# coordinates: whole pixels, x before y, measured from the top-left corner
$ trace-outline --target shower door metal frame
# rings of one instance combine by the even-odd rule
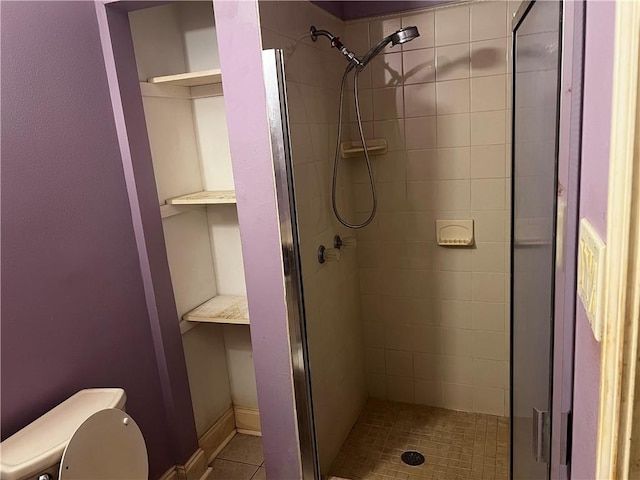
[[[303,480],[319,480],[320,476],[310,379],[300,249],[294,186],[290,139],[283,50],[279,49],[264,50],[262,55],[272,156],[274,168],[276,195],[285,283],[285,291],[294,385],[294,389]]]
[[[516,101],[516,60],[517,52],[516,31],[538,0],[523,0],[512,20],[512,51],[511,55],[512,65],[511,93],[512,99],[511,123],[512,127],[511,152],[511,230],[510,234],[511,244],[510,283],[510,340],[510,387],[509,391],[510,407],[510,418],[513,419],[514,411],[514,369],[513,354],[515,341],[513,324],[514,320],[514,276],[515,202],[515,172],[516,162],[515,153],[516,145],[515,141]],[[561,442],[554,442],[553,432],[554,417],[563,412],[554,412],[554,396],[564,392],[554,392],[554,377],[556,346],[555,341],[555,323],[556,279],[554,273],[550,279],[551,287],[551,308],[549,348],[549,374],[548,414],[543,425],[538,424],[538,429],[542,427],[548,431],[548,438],[543,439],[536,452],[546,457],[547,469],[547,478],[550,478],[554,453],[553,448],[566,449],[566,431]],[[557,100],[554,181],[553,227],[552,244],[552,272],[556,271],[556,259],[558,189],[559,148],[561,131],[560,127],[563,65],[563,43],[565,30],[564,17],[566,2],[558,0],[559,5],[558,58]],[[513,478],[514,438],[513,421],[510,421],[510,478]],[[572,397],[572,374],[569,385],[562,385],[563,389],[567,389]],[[579,166],[574,172],[570,172],[571,179],[579,177]],[[561,356],[573,355],[573,347],[570,352],[560,351]],[[575,319],[565,317],[563,321],[574,323]],[[561,422],[563,427],[570,428],[570,422]],[[570,241],[570,247],[577,242],[577,234],[575,240]],[[581,101],[577,110],[581,114]],[[573,326],[569,331],[573,339]],[[582,64],[578,68],[582,73]],[[576,249],[570,248],[571,254]],[[571,370],[573,368],[571,357]]]
[[[566,480],[570,475],[574,368],[575,340],[577,265],[580,190],[580,173],[581,157],[585,38],[586,0],[563,2],[562,21],[562,41],[561,79],[558,172],[565,172],[565,178],[559,173],[560,181],[565,181],[564,191],[559,193],[560,198],[564,197],[564,238],[560,239],[562,251],[561,271],[556,271],[556,301],[554,333],[553,395],[552,400],[552,431],[556,433],[551,437],[551,477]]]

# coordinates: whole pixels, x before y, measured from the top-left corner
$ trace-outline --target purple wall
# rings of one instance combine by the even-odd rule
[[[586,27],[582,162],[580,202],[580,217],[588,219],[605,241],[607,230],[606,221],[612,97],[612,84],[615,20],[615,2],[589,2],[586,11]],[[601,344],[595,341],[582,304],[578,299],[576,322],[574,396],[574,418],[572,464],[572,479],[595,479],[601,353]]]
[[[221,69],[224,73],[223,86],[235,186],[251,324],[251,333],[266,467],[269,480],[300,479],[301,467],[294,396],[282,259],[271,147],[266,106],[266,96],[262,66],[261,38],[257,0],[215,0],[214,5]]]
[[[133,43],[127,10],[143,7],[138,1],[119,3],[105,7],[102,3],[96,3],[96,11],[117,133],[139,259],[152,339],[154,346],[170,440],[177,464],[184,464],[197,448],[197,436],[182,342],[167,257],[162,222],[159,212],[156,185],[137,72]]]
[[[160,380],[127,193],[98,32],[94,2],[3,2],[1,23],[2,75],[2,233],[2,288],[1,373],[3,438],[7,437],[83,387],[123,386],[128,396],[127,408],[141,427],[148,446],[151,478],[156,478],[177,460],[171,447]]]
[[[348,0],[344,1],[338,0],[312,0],[311,3],[314,3],[335,16],[344,20],[350,20],[380,15],[386,15],[449,3],[456,0],[404,0],[379,1],[372,0]]]

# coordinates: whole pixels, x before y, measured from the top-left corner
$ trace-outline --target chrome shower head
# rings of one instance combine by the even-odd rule
[[[336,47],[345,57],[350,63],[349,70],[355,68],[362,69],[390,43],[394,46],[408,42],[420,36],[417,26],[411,26],[402,28],[381,40],[374,46],[359,60],[356,54],[344,46],[338,37],[325,30],[318,30],[314,26],[310,26],[310,32],[311,39],[315,42],[319,36],[326,36],[330,41],[332,47]]]
[[[405,43],[410,41],[420,36],[419,32],[416,26],[409,26],[401,29],[390,35],[392,45],[396,45]]]
[[[360,68],[364,67],[388,45],[391,43],[394,46],[408,42],[416,38],[420,35],[416,26],[410,26],[398,30],[392,34],[382,39],[375,45],[363,56],[361,61],[362,65]]]

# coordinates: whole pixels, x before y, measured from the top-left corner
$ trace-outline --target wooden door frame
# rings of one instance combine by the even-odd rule
[[[614,63],[611,143],[607,219],[607,244],[605,266],[605,293],[597,451],[596,475],[598,479],[628,479],[633,468],[631,460],[638,455],[637,425],[640,406],[633,400],[639,371],[638,362],[640,287],[640,129],[638,96],[640,64],[640,3],[620,0],[616,6],[616,31]],[[636,421],[635,432],[633,421],[635,416]]]

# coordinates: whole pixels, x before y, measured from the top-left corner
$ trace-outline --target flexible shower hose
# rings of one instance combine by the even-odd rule
[[[365,138],[363,132],[358,96],[358,77],[360,70],[350,65],[345,69],[342,79],[340,93],[340,101],[337,140],[334,162],[332,188],[332,201],[333,211],[336,217],[342,225],[352,229],[359,229],[365,227],[371,223],[376,215],[377,207],[377,197],[373,172],[371,162],[367,150]],[[364,154],[371,188],[372,200],[372,209],[368,218],[363,223],[351,223],[344,218],[340,213],[337,204],[337,186],[340,158],[340,148],[342,132],[343,106],[344,90],[348,74],[353,68],[355,70],[354,77],[354,99],[356,115],[360,139],[364,150]]]

